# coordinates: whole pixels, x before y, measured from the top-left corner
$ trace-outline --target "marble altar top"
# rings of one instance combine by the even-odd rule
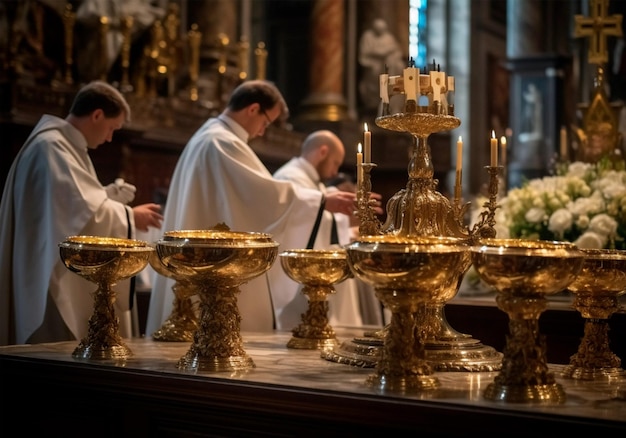
[[[274,386],[347,394],[360,394],[418,400],[456,405],[462,405],[550,415],[581,417],[622,422],[626,425],[626,378],[618,377],[592,381],[582,381],[563,378],[560,373],[566,365],[549,364],[550,368],[566,393],[566,401],[561,404],[552,404],[496,402],[484,399],[482,395],[487,386],[499,372],[470,372],[440,371],[433,373],[440,383],[439,388],[426,390],[417,394],[381,393],[379,389],[368,386],[366,382],[367,377],[376,371],[372,368],[362,368],[323,359],[319,351],[287,348],[287,343],[291,337],[291,332],[258,333],[242,332],[245,352],[254,360],[255,367],[247,370],[232,372],[199,372],[180,370],[176,367],[177,362],[189,349],[191,343],[157,342],[149,338],[136,338],[124,340],[134,354],[124,361],[75,359],[71,355],[78,342],[67,342],[27,345],[0,346],[0,356],[5,355],[39,359],[48,361],[79,362],[96,367],[120,367],[160,374],[194,375],[194,378],[216,378]],[[335,328],[339,341],[349,341],[354,337],[363,335],[363,329]]]

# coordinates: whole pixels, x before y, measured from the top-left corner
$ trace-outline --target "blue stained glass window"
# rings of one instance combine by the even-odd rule
[[[427,15],[427,6],[428,0],[410,0],[409,5],[409,57],[414,59],[416,67],[421,68],[427,64],[427,46],[426,37]]]

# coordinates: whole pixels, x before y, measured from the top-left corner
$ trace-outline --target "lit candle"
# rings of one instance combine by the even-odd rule
[[[566,129],[563,125],[560,130],[560,155],[563,160],[565,160],[568,158],[568,154],[567,135]]]
[[[368,127],[367,123],[364,123],[364,153],[363,162],[366,163],[370,163],[371,161],[371,133],[368,129]]]
[[[357,151],[357,183],[359,187],[362,185],[363,181],[363,161],[362,144],[358,142]]]
[[[498,154],[497,149],[498,145],[498,141],[495,135],[495,131],[493,129],[492,131],[492,136],[490,146],[491,144],[491,163],[490,163],[492,167],[497,167],[498,163]]]
[[[501,162],[504,167],[506,167],[507,163],[507,141],[505,136],[502,136],[500,140],[501,152]]]

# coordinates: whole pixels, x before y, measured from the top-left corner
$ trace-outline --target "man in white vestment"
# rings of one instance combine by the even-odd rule
[[[130,117],[130,108],[121,94],[105,82],[95,81],[83,87],[78,93],[66,119],[44,114],[17,155],[8,173],[0,206],[0,332],[0,345],[77,340],[87,335],[89,319],[93,312],[93,293],[98,287],[67,269],[60,258],[58,244],[69,236],[85,235],[127,238],[134,236],[135,228],[148,231],[148,227],[160,228],[162,217],[159,204],[144,204],[132,208],[126,205],[134,199],[135,187],[121,180],[104,187],[99,180],[87,151],[112,140],[114,131],[119,130]],[[115,310],[120,322],[120,334],[124,337],[131,337],[130,306],[130,280],[115,286],[116,294]]]
[[[276,170],[274,177],[278,179],[291,181],[302,187],[319,190],[325,193],[338,189],[332,186],[326,187],[324,182],[336,177],[345,157],[345,147],[340,138],[331,131],[327,130],[319,130],[313,132],[306,137],[302,145],[300,156],[295,157]],[[363,326],[360,310],[359,297],[356,281],[353,277],[335,285],[336,293],[328,297],[329,308],[328,312],[329,322],[332,326]],[[351,232],[350,216],[325,211],[321,219],[317,233],[314,237],[313,249],[330,249],[349,244],[352,239]],[[302,286],[288,278],[289,286],[301,292]]]
[[[224,111],[217,117],[209,119],[191,138],[180,156],[172,177],[164,213],[163,231],[190,229],[209,229],[223,223],[233,231],[269,233],[280,244],[279,251],[292,248],[305,248],[318,212],[322,209],[338,213],[351,214],[354,209],[355,193],[338,191],[325,196],[319,190],[296,187],[292,182],[276,180],[248,144],[249,139],[263,135],[267,127],[279,118],[287,119],[288,108],[279,90],[270,82],[263,80],[251,80],[243,83],[234,90]],[[306,310],[306,299],[293,288],[270,290],[270,285],[279,284],[278,278],[287,277],[279,263],[275,262],[268,272],[241,286],[237,304],[241,315],[241,330],[248,331],[290,330],[299,323],[301,313]],[[157,274],[154,278],[148,314],[146,333],[153,334],[171,314],[174,297],[172,290],[173,281]],[[290,311],[294,306],[293,300],[300,301],[297,311]]]

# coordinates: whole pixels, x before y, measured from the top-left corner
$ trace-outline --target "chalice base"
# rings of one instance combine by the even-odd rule
[[[95,359],[99,360],[116,359],[125,359],[133,355],[132,351],[124,343],[120,341],[112,345],[109,343],[97,343],[99,342],[86,343],[84,339],[75,349],[72,354],[72,357],[79,359]]]
[[[297,349],[320,350],[325,351],[330,350],[336,347],[339,343],[336,337],[326,338],[306,338],[300,337],[293,335],[287,344],[287,348]]]
[[[598,380],[625,377],[626,375],[626,370],[615,367],[591,368],[569,365],[562,371],[562,377],[580,380]]]
[[[366,332],[363,337],[356,337],[349,341],[342,342],[338,347],[331,350],[326,350],[321,353],[321,357],[327,360],[341,364],[345,364],[362,368],[375,368],[381,357],[384,343],[383,335],[378,335],[374,332]]]
[[[499,401],[517,403],[537,403],[556,404],[565,402],[566,396],[564,391],[561,385],[557,383],[532,385],[504,385],[495,383],[491,383],[487,387],[483,395],[486,400]]]
[[[440,384],[439,380],[435,377],[431,375],[406,375],[398,376],[387,374],[376,374],[369,376],[366,380],[366,385],[374,388],[381,392],[388,392],[408,394],[431,390],[438,388]]]
[[[460,335],[450,338],[449,336],[426,340],[424,347],[425,360],[430,364],[434,371],[488,372],[501,370],[503,354],[492,347],[485,345],[468,335]],[[361,337],[356,337],[349,341],[345,341],[332,351],[322,352],[322,358],[338,363],[365,368],[374,368],[381,357],[384,340],[384,329],[377,331],[368,331]]]
[[[177,364],[178,369],[186,371],[194,371],[217,372],[247,370],[255,367],[255,363],[249,356],[245,355],[224,357],[212,356],[203,356],[194,351],[190,351],[180,358]]]

